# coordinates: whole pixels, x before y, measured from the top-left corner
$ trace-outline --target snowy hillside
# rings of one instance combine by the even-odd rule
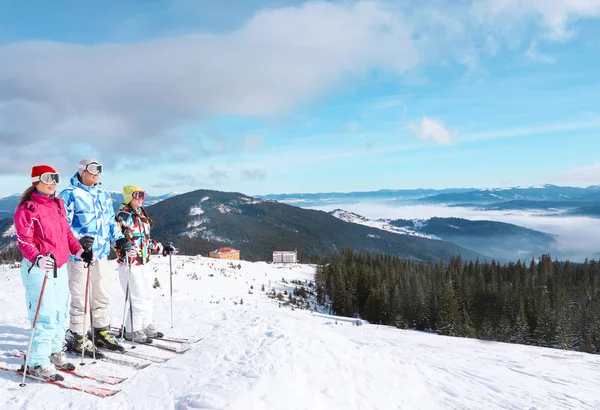
[[[435,240],[439,240],[440,238],[434,235],[428,235],[406,227],[402,227],[391,225],[387,219],[378,219],[376,220],[367,218],[358,214],[341,209],[337,209],[328,213],[346,222],[354,223],[375,228],[394,233],[413,236],[417,236]]]
[[[106,363],[90,364],[79,369],[129,377],[117,387],[123,390],[111,398],[102,398],[31,381],[23,389],[18,385],[20,378],[12,373],[0,372],[0,394],[4,409],[308,409],[498,409],[502,408],[545,409],[563,408],[600,409],[600,357],[581,353],[447,337],[368,324],[356,326],[353,322],[286,307],[265,295],[273,289],[280,292],[294,288],[290,280],[313,280],[314,267],[307,265],[276,266],[260,262],[228,262],[199,257],[174,256],[173,260],[175,321],[173,329],[169,329],[169,260],[160,256],[155,259],[160,287],[155,290],[156,316],[159,328],[174,336],[204,337],[184,354],[178,355],[142,345],[135,350],[172,359],[138,370]],[[20,273],[16,268],[0,271],[0,360],[15,366],[21,362],[8,354],[12,349],[26,349],[29,332]],[[110,262],[114,272],[112,316],[115,325],[121,321],[123,298],[117,279],[116,263]],[[66,379],[83,385],[96,383],[66,375]]]

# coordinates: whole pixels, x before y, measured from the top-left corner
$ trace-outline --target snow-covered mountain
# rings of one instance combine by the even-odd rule
[[[421,198],[420,200],[427,203],[462,204],[482,204],[499,203],[509,201],[546,201],[557,202],[584,201],[592,201],[597,200],[596,196],[600,193],[600,186],[590,186],[585,188],[564,186],[559,186],[547,184],[548,185],[500,188],[488,188],[456,193],[443,193]]]
[[[545,253],[555,254],[557,250],[557,242],[554,236],[546,233],[507,223],[484,220],[469,220],[461,218],[434,218],[406,220],[402,219],[370,219],[356,213],[339,209],[328,212],[332,215],[344,221],[363,225],[402,235],[420,236],[424,238],[448,241],[492,258],[506,261],[533,258]]]
[[[485,210],[523,210],[540,211],[544,214],[558,216],[571,213],[584,216],[598,217],[598,205],[600,201],[600,185],[589,186],[585,188],[553,185],[545,185],[478,189],[468,188],[436,190],[430,189],[398,190],[387,190],[360,192],[336,193],[321,193],[275,194],[262,196],[261,198],[275,200],[301,207],[321,209],[325,207],[330,208],[334,206],[342,208],[348,204],[371,203],[390,206],[423,205],[432,205],[455,206]]]
[[[389,232],[406,235],[424,237],[424,238],[441,240],[442,239],[434,235],[428,235],[411,228],[392,225],[388,219],[370,219],[355,213],[341,209],[337,209],[329,212],[332,215],[346,222],[354,223],[379,229]]]
[[[171,336],[204,338],[180,355],[140,345],[135,350],[170,359],[141,370],[100,362],[77,368],[84,371],[129,377],[123,384],[108,387],[122,390],[113,397],[102,398],[33,381],[19,388],[20,376],[0,370],[0,391],[4,410],[23,409],[241,409],[314,410],[391,409],[494,409],[517,408],[556,409],[563,408],[600,409],[598,386],[600,357],[584,353],[450,337],[369,324],[347,318],[338,318],[284,305],[290,297],[283,294],[301,286],[309,290],[315,267],[308,265],[276,265],[238,261],[226,261],[197,257],[173,256],[174,322],[170,328],[169,258],[156,257],[154,273],[161,286],[154,290],[157,326]],[[9,354],[13,349],[26,349],[30,333],[19,269],[0,270],[0,361],[14,367],[23,362]],[[112,289],[112,324],[120,324],[124,300],[117,278],[115,262],[110,262]],[[101,385],[95,382],[65,375],[67,381],[83,385]],[[269,298],[273,292],[282,294],[283,302]]]
[[[352,192],[304,193],[282,194],[271,194],[256,197],[288,203],[306,204],[311,203],[329,204],[334,203],[348,203],[348,201],[369,201],[374,200],[391,201],[398,200],[402,201],[417,200],[436,203],[445,202],[477,202],[482,203],[515,200],[596,200],[600,198],[600,185],[595,185],[584,188],[546,184],[542,185],[476,189],[476,188],[422,189],[396,190],[389,189],[374,191]]]
[[[347,223],[325,212],[292,206],[274,201],[261,200],[238,193],[209,190],[197,190],[165,200],[146,209],[155,221],[153,235],[160,241],[177,241],[182,251],[188,254],[207,253],[219,247],[230,246],[240,250],[244,259],[253,261],[270,260],[274,251],[288,249],[297,250],[299,257],[304,260],[337,252],[346,247],[373,253],[388,253],[398,256],[426,261],[430,258],[448,260],[459,254],[466,260],[485,259],[484,255],[457,246],[451,243],[431,240],[421,235],[398,235],[359,224]]]

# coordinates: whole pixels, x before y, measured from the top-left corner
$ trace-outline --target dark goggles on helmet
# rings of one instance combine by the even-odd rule
[[[100,164],[95,163],[91,163],[86,166],[85,170],[91,174],[95,175],[97,174],[101,174],[103,170],[103,166]]]
[[[145,191],[136,191],[132,193],[132,198],[135,199],[140,200],[144,200],[145,198]]]
[[[54,184],[59,184],[61,180],[60,175],[59,173],[53,173],[47,172],[49,173],[44,173],[40,175],[38,180],[44,183],[49,185]]]

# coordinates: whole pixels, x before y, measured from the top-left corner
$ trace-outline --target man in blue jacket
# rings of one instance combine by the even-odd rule
[[[87,284],[87,268],[82,260],[72,257],[68,263],[69,287],[71,295],[70,316],[70,327],[67,333],[67,350],[81,354],[82,350],[90,357],[96,350],[96,357],[102,356],[97,347],[120,351],[124,350],[113,335],[109,333],[110,317],[110,285],[107,261],[112,243],[123,252],[135,257],[136,251],[133,243],[125,239],[116,221],[111,197],[109,193],[100,186],[99,181],[103,168],[99,162],[93,159],[84,159],[79,162],[78,171],[70,180],[71,185],[60,193],[60,197],[64,200],[68,221],[75,236],[79,239],[86,237],[94,238],[92,248],[94,260],[90,266],[90,284]],[[87,333],[88,329],[84,329],[84,313],[86,285],[90,288],[88,308],[91,312],[93,329],[95,340],[95,346],[88,340]]]

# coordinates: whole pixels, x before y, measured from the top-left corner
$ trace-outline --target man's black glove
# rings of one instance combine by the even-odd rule
[[[83,236],[79,241],[82,247],[82,248],[91,250],[93,246],[94,241],[94,237],[90,236]]]
[[[93,265],[95,261],[94,259],[94,255],[91,249],[92,248],[84,248],[84,249],[80,256],[81,256],[81,258],[85,263],[89,265]]]

